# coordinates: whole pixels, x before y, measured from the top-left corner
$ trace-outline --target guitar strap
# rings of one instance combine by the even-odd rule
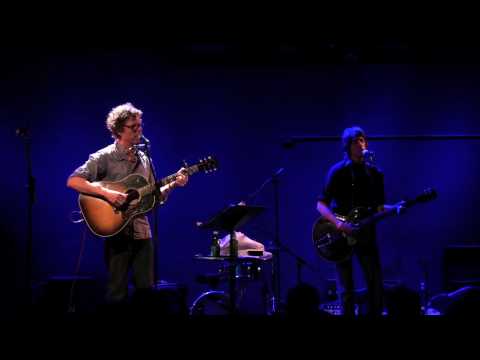
[[[129,222],[122,231],[122,235],[125,236],[129,237],[133,236],[134,226],[134,219],[131,220],[133,221],[129,221]],[[140,165],[141,161],[138,149],[135,149],[135,155],[137,159],[135,165],[128,175],[133,174],[138,167]]]
[[[138,149],[136,149],[135,153],[137,160],[135,165],[131,171],[130,174],[133,174],[134,172],[138,167],[141,162],[140,155]]]
[[[135,173],[134,172],[137,168],[139,165],[141,161],[139,156],[137,154],[137,160],[135,165],[131,172],[131,173]]]
[[[150,169],[150,174],[148,174],[148,178],[147,181],[150,182],[153,176],[153,180],[154,184],[156,182],[155,175],[155,170],[153,162],[150,160],[152,159],[140,150],[136,149],[136,153],[137,161],[134,167],[131,172],[132,173],[136,170],[142,161],[141,160],[141,154],[146,157],[147,163],[151,166],[145,165],[145,170],[149,171]]]

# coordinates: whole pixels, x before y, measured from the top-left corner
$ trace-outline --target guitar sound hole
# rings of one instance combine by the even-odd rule
[[[127,196],[127,201],[132,201],[139,198],[140,196],[137,190],[133,189],[130,189],[126,191]]]
[[[140,195],[137,190],[133,189],[129,189],[126,193],[127,194],[127,198],[125,202],[121,207],[120,210],[124,211],[128,209],[128,208],[135,207],[138,203],[140,200]]]
[[[125,201],[131,205],[137,204],[140,199],[140,195],[137,190],[133,189],[129,189],[128,191],[127,189],[127,201]]]

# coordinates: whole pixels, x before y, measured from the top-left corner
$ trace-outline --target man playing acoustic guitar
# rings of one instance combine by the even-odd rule
[[[110,145],[90,155],[88,160],[71,174],[67,181],[67,186],[82,194],[92,195],[92,199],[98,198],[110,209],[119,209],[127,200],[127,193],[100,185],[99,181],[114,182],[133,174],[138,174],[144,177],[150,183],[154,183],[151,164],[146,154],[135,146],[140,143],[142,136],[142,111],[136,108],[130,102],[113,108],[106,118],[106,125],[115,141]],[[153,286],[154,278],[154,256],[151,231],[146,214],[142,213],[135,216],[119,231],[112,236],[105,239],[105,260],[109,274],[106,298],[107,303],[125,303],[128,295],[128,272],[132,267],[134,283],[137,293],[148,293]],[[171,190],[177,186],[184,186],[188,180],[188,176],[181,168],[176,174],[172,181],[164,186],[156,195],[162,200],[166,198]]]

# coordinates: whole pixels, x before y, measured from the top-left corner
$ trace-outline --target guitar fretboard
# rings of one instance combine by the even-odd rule
[[[373,215],[372,216],[360,221],[358,225],[360,226],[358,227],[363,227],[371,224],[376,223],[383,219],[396,213],[396,209],[392,207],[392,209],[377,213]]]
[[[160,180],[155,184],[150,184],[145,186],[138,189],[137,190],[142,197],[155,191],[156,189],[175,181],[177,174],[178,173],[175,173],[163,178]],[[185,174],[186,172],[189,176],[199,171],[199,165],[194,165],[185,169]]]
[[[389,216],[395,215],[397,213],[397,209],[394,207],[390,209],[382,212],[376,213],[370,217],[360,221],[359,224],[360,227],[366,226],[377,222]],[[403,205],[405,207],[410,207],[414,205],[419,202],[415,199],[411,200],[406,200]]]

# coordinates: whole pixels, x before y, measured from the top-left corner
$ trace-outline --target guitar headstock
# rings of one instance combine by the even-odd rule
[[[204,173],[209,173],[217,170],[218,166],[218,162],[214,157],[210,156],[204,158],[199,160],[198,166],[199,170],[206,172]]]
[[[416,202],[427,202],[432,200],[436,198],[437,197],[437,193],[435,189],[431,188],[428,188],[424,190],[423,193],[416,197]]]

